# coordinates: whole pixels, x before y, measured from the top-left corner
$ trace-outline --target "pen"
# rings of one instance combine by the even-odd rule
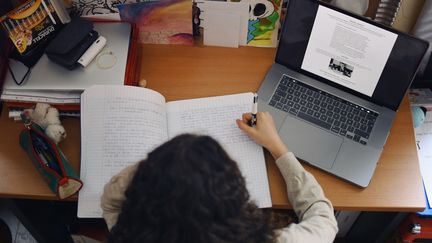
[[[254,126],[256,125],[257,117],[256,118],[257,114],[257,108],[258,96],[255,92],[253,100],[252,113],[252,117],[250,121],[250,126]]]
[[[54,25],[56,24],[56,22],[52,14],[51,13],[50,9],[48,7],[45,2],[45,0],[42,0],[41,2],[43,6],[43,7],[45,10],[47,14],[51,20]]]

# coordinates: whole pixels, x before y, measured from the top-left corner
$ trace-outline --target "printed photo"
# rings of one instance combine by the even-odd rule
[[[330,69],[337,73],[341,74],[347,77],[351,77],[354,67],[345,63],[332,58],[331,59],[329,65],[329,69]]]

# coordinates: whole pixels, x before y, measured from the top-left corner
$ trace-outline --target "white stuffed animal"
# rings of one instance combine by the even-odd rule
[[[61,141],[66,137],[66,132],[64,128],[61,124],[59,117],[59,113],[56,108],[52,107],[48,104],[42,103],[37,103],[34,109],[27,109],[25,110],[34,123],[38,124],[44,130],[46,135],[49,137],[57,144]]]

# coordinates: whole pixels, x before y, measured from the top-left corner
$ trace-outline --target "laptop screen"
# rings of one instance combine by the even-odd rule
[[[337,9],[324,3],[313,0],[291,0],[287,9],[287,14],[282,32],[276,57],[276,62],[295,70],[304,73],[328,84],[344,90],[383,106],[396,110],[414,77],[420,62],[428,46],[427,42],[421,40],[382,26],[371,21]]]

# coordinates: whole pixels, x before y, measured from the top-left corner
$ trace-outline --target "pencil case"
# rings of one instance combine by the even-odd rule
[[[58,146],[50,138],[46,136],[43,130],[39,125],[32,123],[29,117],[23,114],[21,116],[24,122],[25,128],[20,134],[19,142],[21,147],[26,151],[36,169],[43,177],[48,184],[49,188],[56,194],[59,199],[65,199],[77,193],[82,188],[83,184],[73,169],[65,156]]]

